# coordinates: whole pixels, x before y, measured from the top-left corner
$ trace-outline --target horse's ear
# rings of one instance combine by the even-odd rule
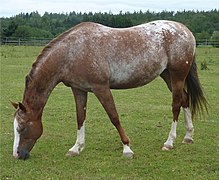
[[[21,103],[19,101],[18,105],[20,110],[23,110],[21,111],[26,112],[27,111],[25,106]]]
[[[16,109],[18,108],[19,104],[11,101],[12,106]]]

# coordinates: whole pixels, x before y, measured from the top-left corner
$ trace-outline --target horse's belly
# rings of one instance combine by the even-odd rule
[[[110,88],[115,89],[124,89],[133,88],[137,87],[142,86],[150,82],[160,75],[166,67],[166,62],[162,62],[164,63],[156,63],[148,64],[150,63],[143,64],[139,64],[135,66],[131,65],[133,64],[128,64],[125,66],[116,66],[109,68],[111,69],[110,80]]]
[[[150,82],[158,76],[156,76],[152,78],[147,78],[143,77],[136,79],[132,79],[128,81],[124,80],[126,81],[118,81],[116,80],[110,81],[110,88],[113,89],[127,89],[139,87],[144,85]]]

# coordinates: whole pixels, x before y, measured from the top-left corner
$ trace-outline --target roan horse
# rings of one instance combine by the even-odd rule
[[[92,91],[100,102],[106,111],[112,123],[117,129],[123,144],[123,156],[129,156],[133,155],[128,138],[120,123],[119,118],[110,89],[126,89],[142,86],[150,82],[158,76],[163,78],[172,94],[172,106],[173,120],[170,133],[166,142],[164,143],[163,150],[171,150],[176,136],[176,130],[179,112],[181,107],[183,107],[185,119],[186,133],[183,143],[189,143],[193,142],[193,132],[192,115],[202,111],[208,106],[205,98],[197,75],[196,64],[194,60],[196,43],[193,34],[183,25],[176,22],[160,20],[128,28],[110,28],[99,24],[86,22],[80,24],[65,32],[45,46],[26,78],[25,89],[22,103],[12,103],[16,110],[14,121],[14,134],[13,157],[20,159],[27,159],[31,150],[43,131],[42,120],[42,116],[43,110],[49,96],[56,85],[61,82],[72,89],[76,104],[78,129],[76,142],[72,148],[66,153],[70,156],[77,155],[83,150],[85,142],[85,128],[87,93]]]

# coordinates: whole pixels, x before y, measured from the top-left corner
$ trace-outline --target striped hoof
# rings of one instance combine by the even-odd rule
[[[193,143],[193,139],[185,138],[184,139],[182,143],[187,144],[192,144]]]
[[[79,152],[69,151],[68,151],[66,155],[67,157],[78,156],[79,154]]]
[[[169,151],[173,149],[173,146],[169,145],[164,145],[162,148],[163,151]]]
[[[123,153],[124,158],[125,157],[131,158],[135,155],[134,154],[133,152],[125,152],[127,153]]]

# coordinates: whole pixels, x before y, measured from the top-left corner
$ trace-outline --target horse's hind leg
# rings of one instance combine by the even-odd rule
[[[80,152],[84,149],[85,141],[85,124],[86,112],[87,96],[87,92],[82,91],[74,88],[72,88],[73,93],[75,98],[76,107],[77,115],[77,123],[78,127],[77,134],[77,139],[75,145],[71,148],[69,150],[67,154],[68,156],[72,156],[79,155]]]
[[[172,109],[173,115],[173,121],[171,127],[171,129],[169,133],[168,138],[164,144],[162,150],[171,150],[173,148],[173,144],[175,140],[176,136],[176,131],[178,118],[180,106],[181,106],[179,102],[180,102],[181,96],[181,89],[182,85],[181,85],[177,88],[173,85],[174,79],[172,80],[170,76],[170,72],[166,69],[167,70],[164,70],[160,76],[161,76],[166,83],[168,88],[172,93],[173,97]]]
[[[116,128],[119,134],[123,144],[123,155],[128,157],[132,157],[133,155],[133,151],[130,149],[129,140],[125,133],[125,132],[120,123],[119,118],[111,92],[108,86],[104,86],[104,85],[101,86],[97,85],[93,90],[94,93],[106,111],[112,123]]]
[[[167,85],[168,89],[172,92],[171,82],[170,75],[169,71],[166,69],[160,74],[162,75],[160,75]]]
[[[191,112],[189,106],[189,99],[188,95],[184,90],[183,98],[183,102],[182,106],[184,111],[184,115],[186,130],[186,134],[184,138],[183,143],[189,144],[193,143],[193,138],[194,128],[193,126]]]
[[[192,139],[194,129],[193,128],[191,113],[189,107],[189,101],[188,94],[183,89],[181,100],[182,101],[181,106],[182,106],[184,111],[184,115],[186,130],[186,134],[184,138],[183,143],[192,143],[193,141],[193,137]],[[171,128],[167,141],[164,144],[163,150],[170,150],[173,148],[173,144],[176,137],[176,135],[177,119],[176,121],[174,117]],[[172,92],[172,85],[171,81],[170,72],[167,70],[166,70],[160,75],[166,83],[170,91]],[[184,86],[182,82],[178,84],[181,84],[181,86]],[[178,115],[176,115],[175,116],[178,120]],[[180,111],[178,110],[180,109],[176,110],[175,111]],[[174,110],[173,109],[173,113],[174,115]],[[180,97],[179,94],[178,96]],[[173,104],[174,106],[174,101]],[[177,81],[176,79],[175,81]]]

